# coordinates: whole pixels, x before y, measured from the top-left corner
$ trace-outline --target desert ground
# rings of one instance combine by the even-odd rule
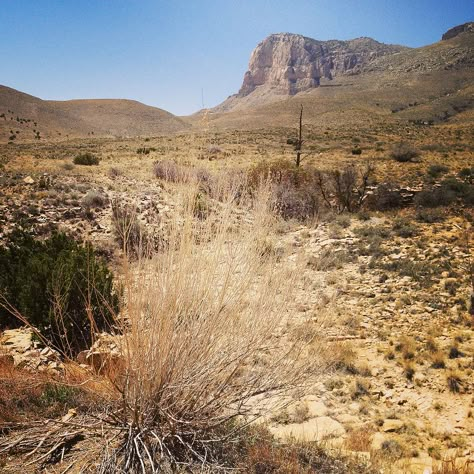
[[[276,222],[264,237],[267,251],[275,257],[273,265],[281,271],[297,267],[297,274],[290,277],[292,297],[285,307],[285,319],[279,330],[286,343],[296,337],[308,343],[300,357],[307,359],[308,367],[320,360],[304,388],[284,394],[285,405],[266,412],[261,422],[280,446],[319,446],[330,460],[319,471],[294,459],[295,453],[271,457],[266,444],[258,451],[258,443],[243,470],[250,472],[358,472],[474,473],[474,321],[471,306],[473,267],[473,134],[463,122],[426,126],[414,124],[390,125],[376,127],[362,125],[340,128],[315,125],[304,127],[303,161],[298,172],[307,173],[315,169],[326,173],[349,168],[361,174],[371,164],[370,184],[362,203],[349,211],[336,204],[332,193],[327,204],[320,195],[310,215],[292,214],[292,195],[286,193],[279,204],[289,211],[284,216],[276,210]],[[295,150],[288,140],[298,132],[296,126],[235,131],[216,128],[210,120],[188,132],[143,138],[91,138],[36,140],[0,145],[1,168],[0,231],[3,240],[19,225],[31,228],[42,239],[56,228],[83,242],[91,242],[119,279],[124,277],[124,253],[114,223],[114,203],[132,206],[143,229],[156,233],[174,219],[181,194],[191,174],[207,184],[219,176],[256,176],[256,170],[286,169],[295,160]],[[40,472],[93,472],[93,457],[102,441],[81,438],[69,446],[44,440],[44,450],[38,433],[23,448],[20,440],[47,419],[68,419],[68,413],[80,417],[98,403],[68,391],[51,391],[51,386],[71,386],[69,365],[78,365],[83,380],[107,378],[90,360],[68,361],[48,353],[27,328],[3,332],[0,407],[3,439],[0,443],[1,472],[18,472],[19,463],[29,464]],[[418,155],[403,163],[391,155],[399,141],[408,141]],[[384,209],[370,201],[386,183],[395,190]],[[460,182],[465,192],[449,201],[430,199],[438,188],[443,194]],[[208,186],[198,192],[211,214],[218,200]],[[86,166],[72,163],[75,156],[86,153],[99,157],[99,165]],[[113,349],[106,343],[94,350],[109,354]],[[7,395],[13,391],[20,403],[12,404]],[[89,471],[80,469],[86,465],[84,453],[89,453]],[[33,381],[39,369],[42,377]]]

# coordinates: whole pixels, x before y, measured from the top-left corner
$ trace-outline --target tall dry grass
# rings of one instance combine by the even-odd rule
[[[120,361],[103,373],[109,383],[101,384],[80,381],[80,386],[97,387],[102,397],[100,413],[82,414],[80,420],[59,421],[59,428],[48,433],[48,442],[40,438],[40,426],[33,426],[30,440],[24,434],[4,448],[11,452],[41,454],[39,460],[81,437],[101,437],[101,453],[80,462],[99,473],[156,473],[183,467],[213,470],[232,466],[225,451],[232,450],[245,434],[244,428],[273,409],[279,409],[288,399],[286,395],[314,381],[325,368],[320,355],[324,344],[314,344],[320,332],[296,335],[287,329],[292,317],[291,309],[300,264],[270,250],[267,243],[276,222],[271,189],[266,184],[249,194],[241,181],[216,180],[205,216],[200,212],[202,187],[198,181],[187,181],[176,187],[179,204],[173,217],[163,225],[162,243],[158,252],[151,254],[145,247],[131,259],[125,259],[121,283],[124,288],[124,304],[120,315],[115,315],[115,328],[122,355]],[[124,225],[123,243],[128,241],[127,230],[135,227]],[[114,393],[108,393],[111,385],[115,386]],[[138,238],[140,245],[147,240]]]
[[[159,469],[160,461],[189,464],[196,462],[210,464],[221,462],[216,454],[226,442],[235,441],[239,436],[239,428],[265,413],[267,407],[278,403],[278,396],[299,387],[323,368],[316,357],[305,361],[303,354],[311,342],[304,338],[290,340],[284,336],[297,268],[277,264],[275,255],[268,251],[266,243],[275,221],[269,188],[264,186],[251,197],[243,198],[240,185],[223,186],[218,192],[220,198],[205,219],[196,217],[196,199],[199,187],[188,183],[184,190],[180,210],[173,221],[167,224],[162,250],[150,259],[142,259],[125,270],[126,311],[122,330],[126,369],[117,386],[122,395],[122,407],[118,416],[124,430],[120,445],[103,464],[154,472]]]

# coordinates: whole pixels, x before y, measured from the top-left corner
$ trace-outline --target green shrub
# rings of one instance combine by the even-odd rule
[[[415,196],[414,200],[415,206],[433,208],[437,207],[450,205],[451,203],[455,201],[456,197],[455,193],[451,191],[440,188],[436,188],[431,190],[424,190],[420,192]]]
[[[97,156],[91,153],[81,153],[83,154],[76,155],[73,160],[74,164],[81,165],[91,166],[92,165],[98,165],[100,160]]]
[[[417,235],[418,231],[417,227],[411,223],[408,219],[404,218],[396,218],[393,224],[392,228],[396,235],[403,238],[413,237],[413,236]]]
[[[24,230],[18,230],[9,235],[6,246],[0,248],[0,292],[8,303],[19,311],[28,322],[37,328],[52,345],[69,354],[75,354],[89,346],[92,332],[91,317],[97,330],[109,329],[111,322],[111,313],[119,310],[119,296],[113,285],[113,275],[104,262],[96,256],[91,244],[81,245],[64,234],[56,233],[46,240],[42,241],[36,240]],[[17,327],[22,323],[3,306],[0,309],[1,327]]]
[[[377,187],[373,194],[369,196],[367,201],[368,207],[374,210],[378,210],[383,211],[387,210],[400,208],[404,206],[403,198],[400,192],[397,190],[398,186],[392,183],[383,183]]]
[[[474,184],[474,167],[470,168],[464,168],[459,171],[458,175],[462,180],[471,184]]]
[[[434,164],[435,165],[430,165],[427,172],[429,176],[433,177],[431,178],[436,178],[443,174],[447,173],[450,169],[448,167],[444,165]]]
[[[354,155],[361,155],[362,153],[362,149],[360,147],[356,147],[354,148],[353,148],[351,152],[353,156]]]
[[[419,209],[416,214],[416,217],[417,221],[425,223],[430,223],[442,222],[445,218],[444,214],[439,210],[435,209]]]
[[[409,162],[418,157],[420,152],[414,148],[411,144],[404,142],[399,142],[393,146],[390,156],[394,159],[399,162]]]

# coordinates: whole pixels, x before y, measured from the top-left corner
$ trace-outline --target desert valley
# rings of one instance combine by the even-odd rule
[[[0,85],[0,473],[133,473],[178,472],[467,474],[474,471],[474,28],[472,22],[439,33],[439,42],[418,48],[384,44],[370,38],[322,41],[287,32],[268,36],[253,50],[240,90],[219,105],[183,117],[126,99],[45,100]]]

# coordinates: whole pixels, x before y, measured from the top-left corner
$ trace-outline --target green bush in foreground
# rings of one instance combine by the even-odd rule
[[[97,156],[91,153],[81,153],[83,154],[76,155],[73,160],[74,164],[81,165],[91,166],[92,165],[98,165],[100,160]]]
[[[103,260],[96,256],[91,244],[81,245],[64,234],[56,233],[44,241],[36,240],[25,231],[15,231],[10,235],[5,247],[0,248],[0,302],[6,302],[17,310],[31,324],[36,327],[51,344],[67,353],[74,354],[90,345],[90,335],[93,330],[103,330],[109,327],[111,322],[111,312],[118,311],[119,297],[113,286],[113,275]],[[17,327],[23,324],[5,307],[0,305],[0,328]],[[95,327],[90,326],[93,319]]]

